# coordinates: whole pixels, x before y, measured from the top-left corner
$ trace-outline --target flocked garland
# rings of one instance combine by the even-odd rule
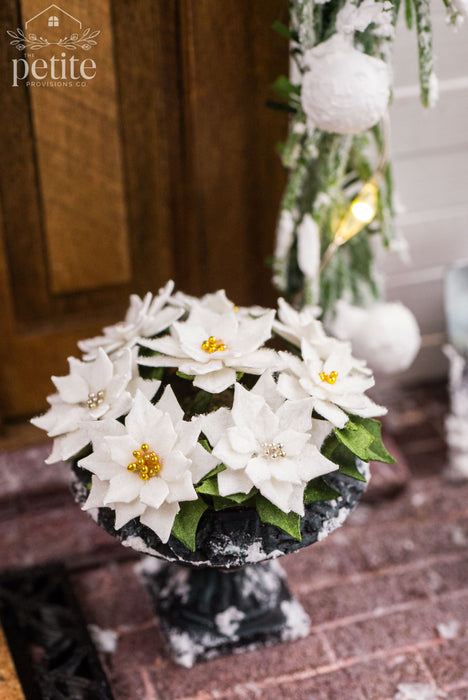
[[[437,83],[433,63],[431,9],[428,0],[347,0],[290,0],[290,28],[277,22],[273,27],[290,42],[292,68],[290,78],[281,75],[273,87],[283,101],[269,104],[292,113],[288,139],[281,147],[282,162],[290,173],[281,208],[274,259],[274,281],[278,289],[297,306],[319,304],[326,319],[335,313],[337,301],[342,299],[359,306],[366,306],[381,294],[373,263],[372,235],[380,234],[386,247],[400,248],[404,246],[394,225],[393,181],[388,156],[388,136],[385,115],[391,92],[391,69],[392,47],[398,14],[403,3],[407,28],[417,30],[421,100],[425,106],[432,106],[437,100]],[[370,179],[378,188],[375,217],[362,225],[360,231],[332,250],[334,256],[327,256],[343,219],[360,189]],[[467,0],[443,0],[447,10],[447,22],[457,27],[468,12]]]

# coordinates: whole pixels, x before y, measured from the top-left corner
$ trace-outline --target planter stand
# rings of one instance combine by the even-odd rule
[[[211,568],[192,568],[158,562],[156,566],[154,559],[139,568],[143,579],[153,599],[164,635],[176,662],[184,667],[191,667],[197,662],[227,654],[236,653],[264,646],[305,637],[309,634],[310,621],[300,604],[291,594],[286,583],[283,570],[277,562],[249,565],[231,571]]]
[[[87,511],[102,528],[126,546],[148,555],[137,568],[152,596],[160,623],[176,662],[188,668],[197,662],[225,654],[237,653],[258,647],[305,637],[309,631],[309,619],[297,600],[290,593],[281,567],[275,560],[280,556],[292,553],[323,539],[342,524],[359,501],[367,483],[342,474],[332,473],[325,477],[326,482],[341,494],[337,499],[307,504],[301,523],[301,542],[271,525],[262,523],[255,509],[233,509],[221,511],[205,511],[198,527],[195,552],[190,551],[173,536],[165,544],[136,518],[117,531],[114,527],[115,514],[109,507]],[[90,480],[90,474],[74,465],[72,487],[76,501],[83,504],[87,497],[86,483]],[[368,466],[360,462],[357,468],[369,478]]]

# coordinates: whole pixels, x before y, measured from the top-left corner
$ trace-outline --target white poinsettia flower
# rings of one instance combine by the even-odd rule
[[[178,291],[172,296],[171,301],[172,304],[181,306],[186,310],[192,309],[192,307],[200,305],[216,313],[223,313],[228,312],[236,308],[235,304],[228,299],[225,290],[219,290],[213,293],[207,293],[200,298]]]
[[[116,418],[128,412],[132,403],[132,397],[127,388],[132,378],[132,359],[130,350],[126,350],[113,362],[102,348],[98,348],[96,360],[84,362],[72,357],[68,359],[70,370],[69,376],[51,378],[57,389],[57,393],[47,398],[52,407],[43,415],[30,420],[34,425],[46,431],[50,437],[55,438],[52,453],[45,462],[52,463],[71,458],[90,442],[88,426],[91,421],[99,421],[105,418]]]
[[[361,361],[357,360],[352,356],[349,344],[334,340],[331,353],[324,359],[318,348],[303,340],[301,345],[302,359],[289,353],[280,352],[286,369],[278,378],[278,389],[286,398],[297,400],[307,397],[312,397],[314,410],[339,428],[343,428],[348,421],[350,413],[363,417],[373,417],[386,414],[386,409],[374,403],[364,392],[374,385],[374,377],[363,374]]]
[[[96,435],[93,453],[80,461],[79,465],[93,473],[91,491],[83,508],[87,510],[98,507],[111,507],[115,512],[115,528],[119,529],[135,517],[157,534],[164,543],[168,540],[181,502],[197,500],[197,495],[194,485],[218,464],[219,460],[203,448],[198,442],[201,426],[201,420],[183,421],[183,412],[171,388],[167,387],[158,404],[153,405],[141,392],[137,392],[132,408],[126,417],[124,425],[117,421],[107,421]]]
[[[315,306],[306,306],[301,311],[297,311],[282,298],[278,298],[278,320],[275,319],[273,323],[273,330],[279,335],[299,348],[304,337],[312,343],[325,343],[328,339],[321,323],[317,318],[320,315],[321,309]]]
[[[219,314],[226,313],[230,311],[234,311],[242,316],[258,317],[272,310],[259,306],[242,307],[237,305],[227,297],[225,290],[219,290],[213,293],[208,293],[200,298],[191,296],[179,291],[172,296],[170,303],[181,306],[186,310],[190,310],[195,306],[199,306]]]
[[[140,365],[157,367],[176,367],[180,372],[194,377],[193,385],[211,393],[219,393],[235,383],[237,371],[243,371],[259,375],[267,368],[274,369],[280,365],[277,352],[261,347],[270,338],[274,311],[270,310],[259,318],[252,318],[238,313],[234,310],[222,313],[218,313],[201,305],[193,305],[186,322],[174,322],[170,330],[170,334],[159,338],[139,341],[141,345],[160,353],[150,357],[140,357],[138,361]]]
[[[84,354],[84,359],[94,359],[98,348],[102,347],[109,355],[118,352],[125,348],[131,348],[139,341],[140,337],[150,337],[158,334],[165,330],[183,314],[183,310],[174,306],[167,305],[174,287],[173,281],[169,281],[159,292],[156,296],[149,292],[142,299],[136,294],[130,295],[130,305],[127,311],[124,321],[104,328],[102,336],[79,341],[78,346]]]
[[[300,349],[303,339],[314,347],[321,359],[324,360],[334,353],[351,353],[351,345],[328,335],[325,331],[322,323],[317,318],[321,311],[319,307],[307,306],[298,312],[281,297],[278,301],[278,320],[273,321],[273,330],[279,335]],[[354,369],[368,376],[372,376],[372,371],[363,360],[354,357]]]
[[[226,496],[237,493],[248,493],[255,486],[264,497],[286,513],[292,511],[304,515],[303,497],[306,484],[312,479],[337,469],[337,465],[320,454],[320,447],[325,437],[330,433],[332,426],[328,421],[311,419],[313,400],[309,398],[293,401],[286,400],[280,395],[270,374],[265,373],[250,392],[239,384],[235,385],[232,411],[222,408],[204,418],[203,430],[213,446],[213,454],[228,468],[218,474],[219,495]]]

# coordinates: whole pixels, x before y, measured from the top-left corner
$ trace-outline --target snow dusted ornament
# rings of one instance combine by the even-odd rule
[[[378,123],[386,111],[390,94],[390,74],[387,66],[381,59],[365,54],[353,47],[351,38],[339,32],[305,53],[304,61],[308,70],[304,76],[302,88],[302,106],[307,116],[308,125],[310,130],[316,127],[324,131],[341,134],[355,134],[366,130]]]
[[[355,134],[367,130],[379,122],[386,110],[390,95],[390,73],[385,62],[378,58],[365,54],[353,46],[354,31],[363,31],[371,24],[375,25],[374,35],[384,38],[390,38],[393,34],[391,3],[372,0],[365,0],[358,6],[348,1],[338,14],[336,22],[336,34],[305,52],[304,61],[306,72],[304,76],[302,88],[302,104],[311,131],[316,127],[324,131],[341,134]]]

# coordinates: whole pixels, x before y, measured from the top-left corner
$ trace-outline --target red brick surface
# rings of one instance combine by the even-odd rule
[[[67,467],[48,467],[41,464],[48,447],[41,447],[0,455],[0,568],[5,569],[59,558],[70,568],[72,583],[88,623],[117,632],[116,651],[101,653],[103,665],[110,680],[116,700],[213,700],[220,699],[311,700],[393,700],[401,683],[425,683],[446,693],[447,700],[468,700],[468,484],[450,484],[442,477],[446,459],[442,422],[447,408],[443,386],[427,387],[379,398],[393,408],[385,423],[413,474],[408,487],[395,498],[362,504],[342,527],[327,540],[282,559],[291,587],[312,619],[312,632],[307,639],[199,664],[190,670],[177,667],[167,653],[149,597],[134,570],[139,555],[124,548],[98,528],[73,502],[67,488]],[[444,634],[444,623],[453,634]]]

